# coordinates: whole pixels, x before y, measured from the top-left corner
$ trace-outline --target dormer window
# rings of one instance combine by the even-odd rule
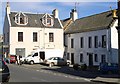
[[[45,14],[42,18],[42,22],[44,25],[48,27],[52,27],[53,25],[53,17],[48,14]]]
[[[23,13],[19,13],[15,15],[15,23],[19,25],[26,25],[28,22],[28,17]]]

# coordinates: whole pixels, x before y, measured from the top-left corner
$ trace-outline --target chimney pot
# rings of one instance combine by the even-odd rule
[[[52,13],[56,19],[57,18],[59,17],[58,10],[56,9],[54,9]]]

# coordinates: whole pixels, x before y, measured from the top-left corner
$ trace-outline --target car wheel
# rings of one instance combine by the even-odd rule
[[[49,67],[55,66],[54,65],[53,61],[52,63],[49,64]]]
[[[70,64],[70,62],[67,62],[68,67]]]
[[[30,64],[33,65],[34,63],[34,61],[30,61]]]

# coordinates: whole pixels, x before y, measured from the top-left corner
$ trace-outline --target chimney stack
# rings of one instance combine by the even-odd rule
[[[117,10],[113,10],[112,12],[113,18],[118,18],[117,14]]]
[[[6,13],[9,14],[10,14],[10,6],[9,2],[7,2],[6,7]]]
[[[54,16],[54,18],[58,18],[59,17],[58,10],[56,9],[54,9],[52,13]]]
[[[78,20],[78,15],[76,9],[72,9],[70,13],[70,19],[71,17],[74,22],[77,18]]]

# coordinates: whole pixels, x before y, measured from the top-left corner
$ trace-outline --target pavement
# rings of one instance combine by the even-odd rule
[[[85,71],[79,70],[75,70],[71,67],[74,67],[72,65],[68,66],[56,66],[50,67],[45,65],[37,64],[32,65],[26,64],[25,64],[21,65],[21,66],[29,68],[38,70],[46,72],[55,73],[61,75],[59,74],[63,75],[70,76],[77,78],[84,78],[82,79],[87,80],[93,82],[98,82],[103,83],[107,84],[105,83],[110,84],[120,84],[120,75],[118,74],[113,74],[111,73],[107,74],[103,74],[96,70],[92,70],[90,69]]]
[[[113,78],[101,77],[95,77],[97,78],[90,80],[94,82],[99,82],[112,84],[120,84],[120,78]]]

